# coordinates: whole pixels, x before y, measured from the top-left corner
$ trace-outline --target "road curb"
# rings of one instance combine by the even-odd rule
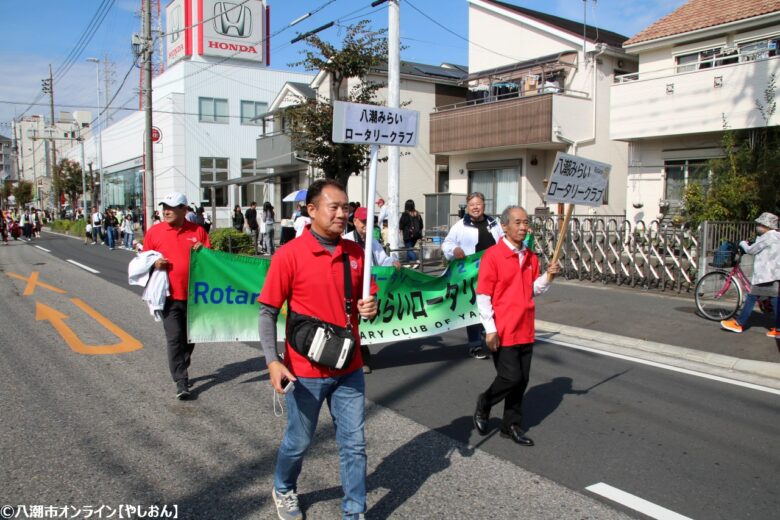
[[[549,339],[586,341],[588,347],[613,353],[647,360],[745,382],[780,389],[780,363],[751,360],[656,342],[602,332],[545,321],[537,320],[536,325],[539,338],[543,340],[545,334],[552,334]]]

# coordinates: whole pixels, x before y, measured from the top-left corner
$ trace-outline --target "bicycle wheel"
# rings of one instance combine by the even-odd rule
[[[742,300],[742,289],[735,279],[731,278],[728,273],[721,271],[714,271],[703,276],[697,283],[695,289],[695,302],[700,315],[710,320],[717,321],[729,319],[735,315]]]

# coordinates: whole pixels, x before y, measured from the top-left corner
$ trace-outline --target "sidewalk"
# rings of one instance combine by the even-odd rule
[[[766,332],[773,322],[773,317],[754,312],[747,330],[739,335],[721,329],[719,323],[701,318],[695,312],[695,304],[692,297],[673,293],[650,292],[613,286],[556,280],[550,291],[537,300],[537,335],[540,340],[547,339],[564,342],[572,341],[601,350],[711,374],[780,389],[780,341],[765,337]]]

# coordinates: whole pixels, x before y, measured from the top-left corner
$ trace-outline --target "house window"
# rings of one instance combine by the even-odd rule
[[[469,171],[469,192],[482,192],[485,196],[485,213],[489,215],[496,215],[500,213],[509,205],[516,205],[520,203],[520,166],[514,167],[490,169],[478,169]]]
[[[199,121],[203,122],[227,124],[229,122],[228,99],[223,99],[200,97],[199,100]]]
[[[763,40],[741,43],[736,47],[720,47],[704,50],[699,52],[675,56],[677,73],[687,72],[764,59],[776,56],[779,38],[772,38]]]
[[[671,161],[665,161],[664,165],[665,175],[665,200],[679,201],[683,200],[685,188],[692,183],[698,183],[706,191],[709,185],[710,170],[707,160],[675,160]]]
[[[241,197],[241,206],[248,206],[253,201],[257,202],[261,206],[265,199],[264,190],[264,185],[256,183],[242,185],[240,189]],[[257,176],[261,173],[256,166],[256,159],[241,159],[241,178]]]
[[[202,194],[201,198],[203,206],[228,207],[227,186],[222,186],[215,188],[215,201],[211,200],[211,190],[210,185],[216,182],[228,180],[228,158],[223,158],[200,157],[200,170],[201,188]]]
[[[263,102],[247,101],[241,100],[241,125],[247,125],[260,126],[263,124],[262,120],[255,120],[255,118],[267,112],[268,104]]]

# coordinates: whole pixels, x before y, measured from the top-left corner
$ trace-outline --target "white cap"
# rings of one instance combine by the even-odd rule
[[[187,206],[188,202],[185,196],[178,192],[170,192],[160,201],[159,205],[165,205],[170,207]]]

